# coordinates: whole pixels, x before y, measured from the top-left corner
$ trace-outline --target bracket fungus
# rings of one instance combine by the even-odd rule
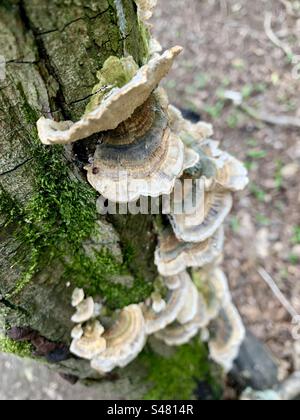
[[[174,106],[169,104],[168,109],[169,122],[171,129],[190,147],[195,141],[200,142],[212,136],[213,134],[213,129],[212,125],[201,121],[197,123],[193,123],[185,119],[182,115],[181,111]]]
[[[156,250],[155,255],[155,262],[158,268],[159,273],[163,276],[172,276],[176,275],[190,267],[202,267],[213,262],[216,258],[220,256],[223,250],[224,242],[224,229],[222,227],[216,231],[215,234],[203,242],[183,242],[178,240],[171,229],[166,229],[161,235],[159,239],[159,245]]]
[[[213,185],[231,191],[239,191],[244,189],[249,182],[248,173],[243,163],[226,152],[222,151],[219,147],[219,142],[209,139],[213,134],[213,129],[211,125],[203,122],[193,123],[184,119],[181,113],[176,107],[169,105],[168,110],[169,120],[171,129],[179,136],[186,145],[193,148],[199,153],[200,163],[198,168],[198,177],[205,176],[207,179],[214,175]],[[205,168],[205,164],[207,165],[208,160],[215,168],[215,174],[212,173]]]
[[[211,184],[211,189],[222,189],[232,191],[234,192],[243,190],[249,184],[248,172],[243,163],[228,153],[219,149],[219,142],[211,140],[207,140],[202,143],[198,143],[198,150],[205,154],[216,169],[216,172]]]
[[[119,124],[130,118],[135,110],[144,104],[152,93],[157,87],[162,78],[165,77],[171,68],[174,60],[183,49],[177,46],[167,50],[163,55],[157,55],[145,65],[139,69],[131,80],[123,86],[114,88],[108,92],[98,106],[90,112],[85,114],[80,121],[73,123],[72,121],[58,122],[43,117],[38,120],[37,125],[39,137],[43,144],[49,145],[58,144],[69,144],[86,138],[94,134],[118,128]]]
[[[204,201],[198,203],[194,213],[192,214],[178,214],[172,213],[168,216],[172,225],[176,236],[179,240],[187,242],[204,242],[213,235],[221,226],[232,209],[233,201],[231,193],[226,191],[206,191],[204,194]],[[186,202],[192,202],[194,201],[193,197],[194,191],[192,187],[189,191],[185,187],[186,194],[190,197],[186,197]]]
[[[204,300],[201,294],[198,294],[197,303],[197,309],[194,318],[189,321],[189,322],[182,324],[178,322],[175,322],[164,329],[156,333],[155,336],[166,344],[170,346],[179,346],[188,343],[192,338],[196,336],[201,328],[205,328],[209,322],[206,312],[206,305]]]
[[[196,163],[199,159],[196,153],[185,148],[181,140],[169,130],[167,117],[155,94],[150,96],[144,104],[135,111],[132,117],[120,124],[118,128],[102,134],[101,144],[97,146],[92,164],[86,167],[89,184],[107,199],[113,202],[126,203],[137,200],[141,196],[159,197],[164,194],[170,194],[175,185],[176,179],[180,177],[185,170]]]
[[[88,298],[84,300],[76,306],[76,313],[72,316],[71,320],[75,323],[81,324],[88,321],[89,320],[94,317],[95,311],[95,306],[93,298],[89,297]]]
[[[145,304],[142,305],[144,318],[145,318],[146,331],[148,335],[154,334],[156,332],[164,328],[168,325],[175,321],[184,306],[187,296],[190,278],[187,272],[181,272],[178,276],[174,276],[178,286],[169,291],[166,298],[166,305],[164,309],[158,313],[154,311],[152,307]],[[168,284],[166,283],[166,284],[168,288]]]
[[[71,334],[72,339],[76,339],[76,340],[80,339],[83,335],[84,333],[83,329],[82,324],[78,324],[72,329]]]
[[[198,291],[195,285],[191,279],[190,276],[187,280],[187,290],[185,296],[184,304],[182,308],[178,314],[176,319],[181,325],[186,324],[191,321],[196,317],[198,309],[199,309],[198,305],[199,301],[198,296]]]
[[[104,328],[98,321],[94,320],[94,321],[87,323],[85,327],[82,330],[83,334],[77,338],[75,337],[72,342],[70,349],[71,353],[79,357],[84,359],[91,360],[97,356],[105,350],[106,346],[106,340],[102,336],[104,332]]]
[[[154,292],[151,296],[152,304],[152,308],[155,313],[160,313],[164,310],[165,310],[167,305],[165,300],[162,297],[160,293]]]
[[[72,305],[73,307],[77,307],[80,303],[82,303],[85,297],[84,290],[82,289],[76,288],[73,293],[72,296]]]
[[[222,154],[215,160],[217,168],[217,174],[215,182],[217,188],[221,188],[226,189],[232,191],[240,191],[244,189],[249,183],[248,172],[244,165],[239,161],[235,158],[226,152],[222,152]]]
[[[182,177],[184,189],[180,191],[174,190],[172,194],[172,202],[173,206],[169,212],[169,218],[174,230],[175,234],[180,241],[191,242],[203,242],[212,236],[221,226],[231,210],[233,202],[231,191],[236,191],[244,189],[249,182],[248,173],[243,164],[229,154],[220,150],[218,142],[204,138],[209,133],[209,129],[197,128],[197,124],[188,123],[183,127],[181,120],[177,115],[177,124],[176,131],[183,140],[183,133],[188,133],[191,138],[190,147],[198,154],[199,159],[196,165],[187,169]],[[168,207],[163,210],[168,213]],[[176,211],[181,207],[183,211]]]
[[[231,301],[230,301],[225,304],[216,320],[214,320],[211,330],[213,338],[209,343],[210,357],[217,363],[223,367],[226,372],[229,372],[232,368],[234,360],[237,358],[241,345],[245,338],[245,329],[239,313]]]
[[[213,265],[212,267],[208,267],[204,269],[193,272],[193,279],[204,299],[206,303],[207,309],[207,314],[209,321],[213,320],[217,317],[221,310],[224,305],[231,301],[231,297],[229,288],[228,281],[224,273],[220,268]]]
[[[219,143],[209,138],[213,135],[212,126],[203,122],[193,123],[186,120],[178,109],[170,105],[165,91],[159,87],[159,83],[168,73],[182,48],[174,47],[163,53],[160,44],[150,37],[149,46],[150,60],[140,69],[132,57],[110,57],[97,74],[98,82],[92,92],[91,99],[82,118],[76,122],[68,121],[58,122],[41,117],[37,123],[39,137],[44,145],[68,144],[94,136],[91,140],[94,150],[86,168],[88,181],[103,198],[115,203],[132,203],[143,197],[162,198],[163,211],[169,224],[159,237],[159,244],[155,253],[155,261],[159,273],[163,278],[163,289],[158,286],[147,301],[125,307],[109,318],[101,319],[103,315],[92,297],[86,298],[83,290],[75,289],[72,298],[72,306],[77,309],[71,320],[76,324],[71,333],[72,339],[71,352],[77,356],[91,361],[91,367],[102,375],[118,367],[125,367],[139,355],[150,335],[154,334],[168,345],[181,345],[187,343],[203,329],[211,330],[212,338],[209,343],[212,358],[228,370],[237,354],[245,333],[242,322],[232,302],[227,280],[219,266],[224,244],[223,222],[231,210],[233,202],[232,192],[242,190],[248,184],[248,174],[241,162],[219,148]],[[150,18],[157,0],[135,0],[141,25]],[[185,187],[182,194],[177,187],[177,179]],[[107,328],[103,329],[100,320]]]
[[[111,371],[117,367],[124,367],[134,360],[144,347],[146,340],[145,323],[142,311],[139,305],[132,305],[125,307],[120,313],[117,322],[103,334],[103,337],[106,341],[106,349],[100,354],[92,360],[91,364],[92,368],[96,370],[100,373],[106,373]]]
[[[135,0],[135,2],[138,7],[138,14],[139,18],[143,21],[147,21],[147,20],[151,19],[151,18],[153,14],[153,10],[156,6],[157,4],[157,0]]]

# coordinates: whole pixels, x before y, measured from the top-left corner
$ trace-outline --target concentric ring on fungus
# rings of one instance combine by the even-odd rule
[[[224,244],[224,230],[221,226],[213,236],[202,242],[190,242],[190,243],[179,241],[171,229],[167,229],[161,234],[159,246],[157,248],[155,254],[155,262],[158,268],[159,272],[162,276],[170,276],[175,275],[190,267],[202,267],[213,262],[222,253]]]
[[[103,337],[106,341],[106,349],[91,361],[91,367],[101,373],[111,372],[115,367],[125,367],[132,361],[133,361],[142,350],[146,342],[145,323],[142,311],[139,305],[131,305],[121,310],[118,319],[113,326],[106,331],[103,335]]]
[[[138,200],[140,196],[158,197],[164,194],[170,194],[175,185],[176,179],[180,177],[185,169],[199,160],[196,153],[185,148],[181,140],[171,132],[168,126],[168,117],[154,94],[144,104],[138,108],[130,119],[120,124],[118,128],[102,134],[101,143],[97,146],[92,164],[86,167],[89,182],[99,193],[112,202],[126,203]]]
[[[174,230],[176,237],[180,240],[186,242],[201,242],[205,241],[213,235],[219,229],[230,212],[232,208],[233,201],[232,194],[226,191],[206,191],[204,194],[204,202],[199,202],[197,208],[193,214],[170,214],[169,218]],[[193,193],[192,189],[189,193],[191,197],[189,201],[193,201]]]

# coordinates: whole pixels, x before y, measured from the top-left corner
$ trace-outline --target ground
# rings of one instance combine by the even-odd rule
[[[284,377],[295,368],[294,341],[292,335],[291,318],[262,279],[257,270],[261,267],[267,271],[296,310],[300,314],[300,213],[300,188],[298,180],[300,173],[300,143],[299,128],[283,128],[278,125],[269,125],[250,117],[248,113],[224,99],[224,91],[242,92],[245,104],[257,113],[262,112],[278,116],[289,115],[300,119],[300,100],[299,95],[300,65],[300,1],[283,0],[160,0],[153,21],[155,34],[165,48],[178,44],[184,46],[185,50],[165,84],[172,102],[178,106],[201,114],[202,119],[213,123],[215,130],[215,138],[221,141],[223,147],[248,164],[251,181],[249,189],[244,193],[236,195],[234,209],[227,225],[227,241],[224,266],[230,280],[234,298],[247,326],[267,344],[280,366],[280,376]],[[42,368],[1,355],[0,361],[1,371],[0,398],[33,399],[88,399],[97,396],[90,391],[77,386],[73,388]],[[266,23],[272,13],[272,32]],[[274,38],[274,34],[280,41],[280,45]]]
[[[65,400],[89,400],[110,399],[108,392],[102,391],[99,399],[99,391],[79,385],[72,385],[67,382],[57,374],[51,371],[38,363],[5,355],[0,355],[1,378],[0,387],[0,401],[9,400],[52,400],[56,401]]]

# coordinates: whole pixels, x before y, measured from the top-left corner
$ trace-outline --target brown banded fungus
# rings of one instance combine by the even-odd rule
[[[88,182],[107,199],[113,202],[126,203],[137,200],[141,196],[157,197],[163,194],[170,194],[177,178],[181,176],[184,170],[194,165],[199,159],[196,153],[184,147],[180,139],[170,131],[166,114],[161,106],[157,96],[153,93],[142,106],[136,109],[132,117],[119,125],[117,129],[102,133],[101,144],[96,147],[93,163],[86,168],[88,173]]]
[[[232,369],[233,363],[237,357],[241,346],[245,338],[245,329],[239,313],[233,303],[230,301],[222,308],[218,317],[213,323],[211,327],[211,332],[212,338],[209,343],[210,355],[212,359],[223,367],[226,372],[228,372]]]
[[[204,300],[201,294],[198,294],[197,303],[197,309],[195,315],[191,320],[186,323],[182,324],[178,322],[175,322],[164,329],[156,333],[155,336],[166,344],[170,346],[179,346],[187,343],[194,337],[198,334],[200,329],[204,328],[208,325],[209,321],[207,317],[206,309],[206,305]]]
[[[170,213],[169,218],[175,234],[178,240],[188,242],[203,242],[215,234],[217,230],[221,227],[232,208],[233,200],[231,193],[224,191],[203,191],[202,188],[201,183],[197,183],[195,188],[200,189],[199,196],[204,195],[203,200],[194,198],[195,190],[196,189],[184,186],[185,202],[196,202],[196,206],[193,212],[185,213],[183,210],[182,214]]]
[[[248,172],[244,164],[228,153],[219,149],[219,142],[208,140],[199,145],[199,153],[201,156],[201,152],[206,154],[210,161],[216,167],[216,172],[210,187],[211,189],[228,190],[233,192],[243,190],[247,185],[249,183]]]
[[[220,150],[218,142],[202,139],[192,142],[191,147],[199,154],[199,160],[195,166],[188,168],[182,178],[183,184],[183,191],[174,191],[172,195],[172,205],[169,213],[169,217],[175,233],[179,240],[187,242],[203,242],[212,236],[221,226],[231,210],[233,202],[231,191],[243,190],[249,181],[247,171],[243,164],[227,153]],[[176,211],[184,203],[183,211]]]
[[[206,303],[207,309],[207,316],[210,321],[218,317],[222,307],[231,301],[231,296],[229,288],[228,281],[225,275],[221,269],[213,265],[204,269],[193,272],[193,279],[199,291],[203,297]]]
[[[142,350],[146,342],[145,322],[140,305],[130,305],[121,311],[115,324],[104,333],[103,337],[106,341],[106,349],[93,359],[91,363],[92,368],[96,370],[100,373],[105,373],[110,372],[117,367],[125,367],[132,361],[133,361]]]
[[[82,330],[83,334],[77,338],[75,337],[72,342],[70,349],[71,353],[79,357],[84,359],[91,360],[97,356],[101,353],[106,349],[106,340],[102,336],[104,332],[104,328],[97,320],[87,323]]]
[[[86,167],[88,181],[105,199],[117,203],[131,203],[144,196],[155,198],[165,196],[171,200],[171,205],[163,201],[163,212],[169,216],[170,226],[161,234],[159,245],[155,254],[155,261],[167,292],[158,288],[145,302],[128,306],[117,312],[109,319],[101,319],[107,328],[103,328],[99,320],[102,313],[92,297],[86,298],[82,289],[75,289],[72,298],[72,306],[77,309],[71,320],[77,324],[72,331],[71,353],[91,361],[92,368],[103,375],[118,367],[124,367],[134,360],[142,350],[149,335],[154,334],[168,345],[183,345],[213,321],[210,330],[213,337],[209,344],[212,358],[228,370],[237,354],[244,335],[244,327],[231,299],[226,277],[218,267],[223,249],[224,235],[223,224],[232,207],[232,192],[243,189],[248,183],[247,171],[237,159],[219,149],[219,143],[209,139],[213,134],[212,126],[203,122],[194,124],[184,119],[180,111],[169,104],[166,93],[159,86],[160,81],[168,74],[176,57],[182,52],[182,47],[174,47],[161,54],[161,45],[155,39],[149,39],[149,62],[139,69],[132,57],[110,57],[97,74],[98,82],[92,92],[91,100],[82,118],[78,122],[67,121],[59,122],[41,117],[37,123],[39,137],[44,145],[68,144],[93,137],[94,154]],[[157,0],[135,0],[141,25],[150,19]],[[176,180],[182,181],[184,190],[178,193]],[[198,269],[191,280],[188,268]]]
[[[173,276],[183,271],[189,267],[202,267],[213,262],[223,252],[224,238],[224,230],[222,226],[215,234],[203,242],[183,242],[178,240],[171,229],[166,229],[160,237],[159,245],[155,253],[155,261],[159,271],[162,276]]]
[[[166,298],[166,306],[163,310],[158,313],[153,310],[152,306],[145,304],[142,305],[144,318],[145,318],[146,332],[149,335],[153,334],[164,328],[169,325],[176,320],[180,312],[183,308],[187,298],[189,284],[190,278],[187,272],[183,272],[176,276],[175,277],[176,285],[178,286],[169,291]],[[166,284],[167,288],[168,286],[167,282]]]
[[[72,322],[81,324],[82,323],[89,321],[90,319],[94,317],[95,311],[95,306],[93,298],[89,297],[88,298],[84,300],[76,306],[76,313],[71,317]]]

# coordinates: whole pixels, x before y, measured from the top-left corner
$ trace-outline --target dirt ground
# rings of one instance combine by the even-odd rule
[[[296,343],[292,336],[291,318],[258,273],[260,267],[264,268],[296,310],[300,313],[300,183],[300,138],[299,134],[300,114],[300,99],[299,95],[300,67],[300,2],[295,0],[160,0],[153,21],[155,34],[165,48],[178,44],[184,46],[185,50],[165,84],[172,102],[178,106],[201,114],[202,119],[213,123],[215,130],[215,139],[222,141],[222,147],[247,163],[250,171],[251,183],[247,191],[236,195],[234,211],[228,221],[225,269],[229,277],[235,301],[248,327],[267,344],[280,364],[280,373],[282,378],[295,368],[300,369],[296,364],[294,348]],[[0,356],[1,383],[6,384],[5,388],[0,386],[0,399],[83,399],[98,398],[89,391],[80,387],[72,388],[42,367],[15,360],[8,356]],[[268,115],[297,117],[298,128],[292,127],[282,128],[278,124],[270,125],[248,115],[251,108],[250,115],[264,113]],[[224,98],[227,90],[242,93],[244,107],[239,106]]]
[[[184,46],[184,52],[171,75],[165,84],[172,102],[178,106],[199,113],[203,120],[213,123],[215,130],[215,138],[221,142],[223,148],[246,162],[250,172],[251,182],[247,192],[236,195],[234,211],[228,223],[225,268],[229,277],[235,300],[248,327],[267,344],[280,363],[280,375],[284,376],[295,367],[295,341],[292,336],[291,317],[279,302],[257,271],[261,267],[265,269],[298,313],[300,313],[300,183],[300,137],[299,133],[300,113],[299,83],[300,77],[300,2],[281,0],[161,0],[154,19],[154,31],[164,48],[178,44]],[[278,116],[298,117],[298,127],[280,127]],[[225,98],[233,96],[228,91],[240,92],[244,101],[242,107]],[[274,125],[264,123],[258,117],[261,113],[277,117]]]

